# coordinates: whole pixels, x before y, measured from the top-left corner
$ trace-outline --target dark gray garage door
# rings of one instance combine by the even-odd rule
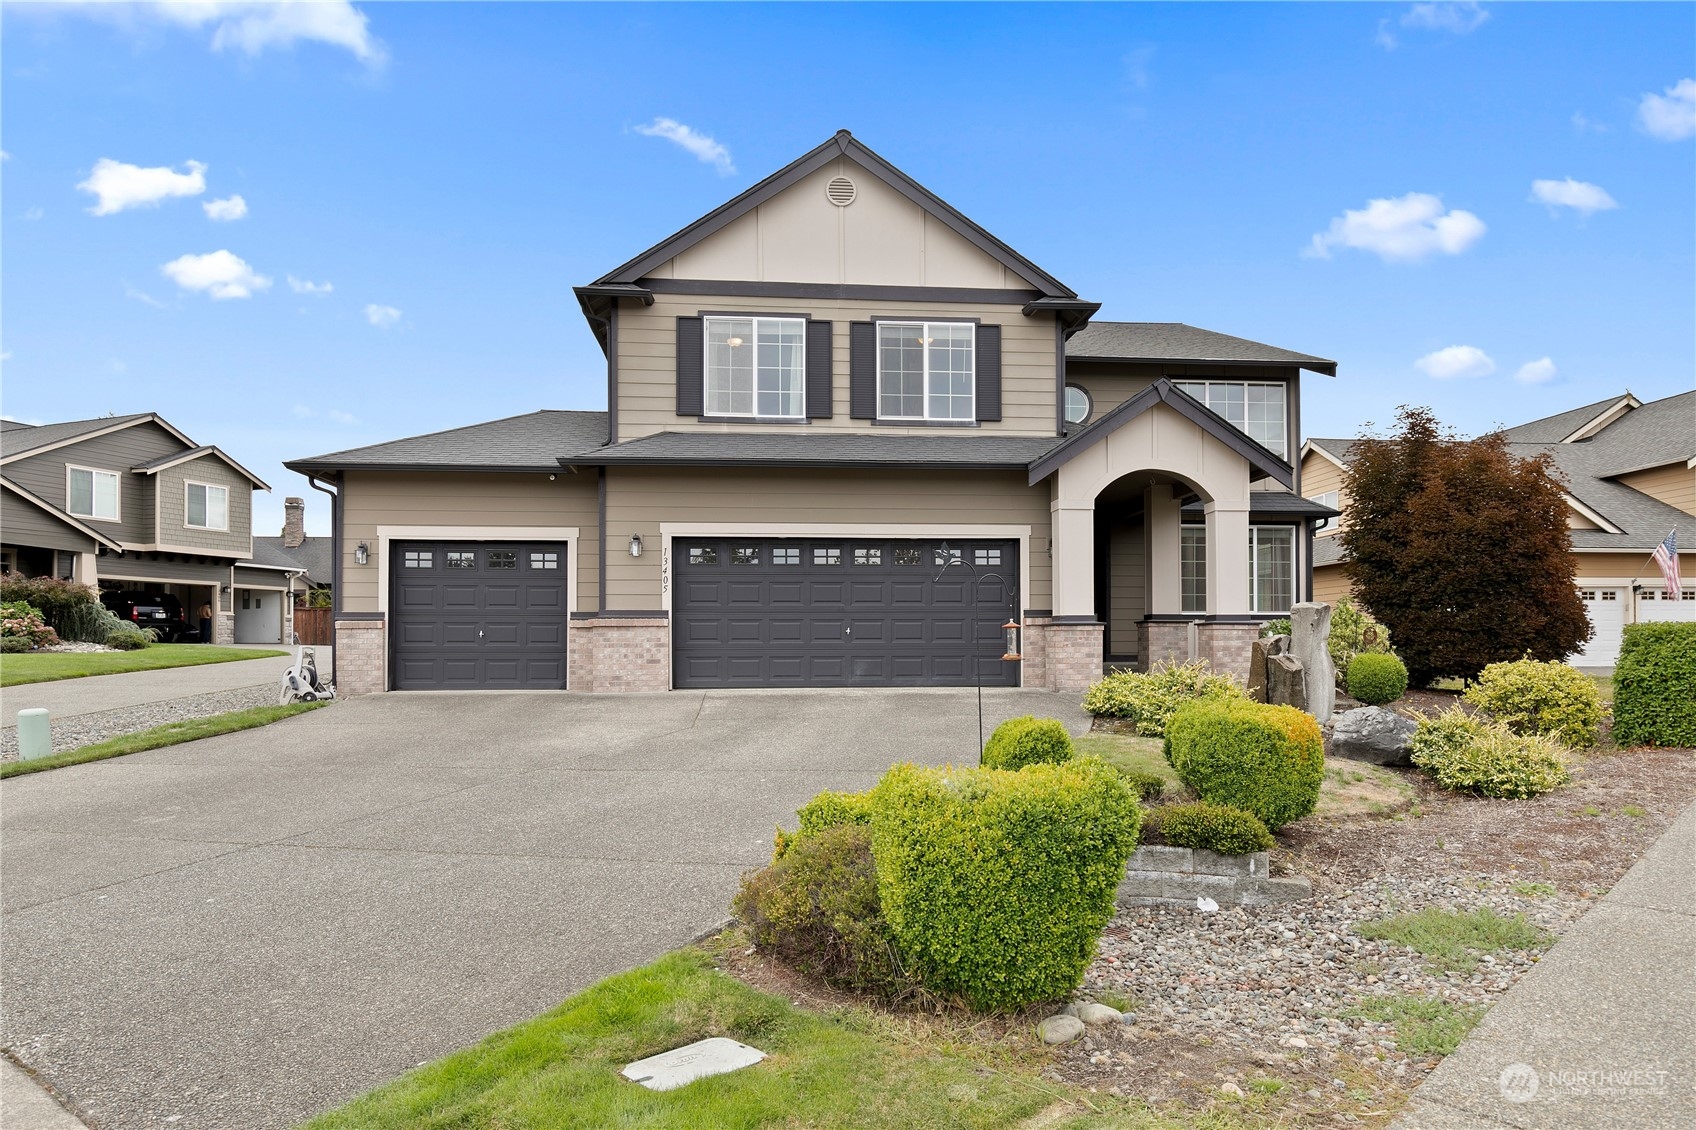
[[[1003,624],[1013,612],[1018,586],[1016,541],[975,541],[947,543],[972,569],[958,563],[944,569],[939,540],[679,539],[673,545],[674,686],[683,687],[908,685],[917,686],[968,686],[974,683],[974,666],[986,685],[1017,685],[1017,663],[1003,662]]]
[[[395,689],[562,689],[566,686],[567,543],[397,542],[391,547],[392,684]]]

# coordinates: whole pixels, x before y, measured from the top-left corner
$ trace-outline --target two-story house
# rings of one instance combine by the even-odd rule
[[[334,501],[337,679],[344,692],[421,688],[561,688],[642,691],[695,687],[985,684],[1080,689],[1108,663],[1197,655],[1242,670],[1259,624],[1308,592],[1310,526],[1334,512],[1302,498],[1295,466],[1302,370],[1334,375],[1334,362],[1180,324],[1091,322],[1097,308],[843,131],[714,211],[575,292],[606,358],[607,411],[547,411],[290,462]],[[1009,623],[1021,661],[1005,661]]]
[[[1564,480],[1575,582],[1593,628],[1592,638],[1568,662],[1584,667],[1611,667],[1616,661],[1626,624],[1654,621],[1696,621],[1696,391],[1644,403],[1629,392],[1503,430],[1511,452],[1526,457],[1547,454]],[[1339,534],[1346,524],[1349,501],[1345,474],[1352,460],[1353,439],[1312,438],[1300,450],[1304,494],[1343,513],[1320,525],[1313,548],[1315,598],[1332,602],[1350,591]],[[1669,592],[1651,551],[1676,529],[1682,585],[1676,598]]]
[[[0,567],[32,576],[52,575],[96,585],[107,591],[134,589],[177,596],[193,624],[200,607],[214,607],[212,642],[278,642],[286,638],[287,571],[251,562],[252,492],[270,487],[215,446],[200,446],[157,414],[145,413],[38,425],[6,420],[0,428]]]

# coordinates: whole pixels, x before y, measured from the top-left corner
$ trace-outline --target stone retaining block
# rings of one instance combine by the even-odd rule
[[[1211,898],[1221,906],[1252,906],[1311,897],[1311,885],[1306,878],[1270,878],[1268,852],[1235,856],[1218,854],[1207,850],[1155,845],[1138,847],[1128,863],[1126,877],[1117,890],[1117,904],[1122,907],[1155,905],[1193,907],[1199,897]]]

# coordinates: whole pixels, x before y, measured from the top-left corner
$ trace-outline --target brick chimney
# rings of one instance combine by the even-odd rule
[[[304,524],[304,515],[305,503],[301,497],[288,497],[284,499],[285,518],[281,533],[282,545],[287,548],[296,548],[302,545],[305,539]]]

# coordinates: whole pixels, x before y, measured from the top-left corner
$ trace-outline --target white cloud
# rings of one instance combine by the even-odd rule
[[[255,272],[248,263],[226,249],[202,255],[186,254],[162,266],[160,271],[184,289],[207,292],[215,300],[251,297],[253,292],[269,289],[272,280]]]
[[[1400,18],[1401,26],[1406,27],[1449,32],[1455,34],[1469,34],[1488,20],[1490,14],[1477,3],[1469,0],[1460,2],[1444,2],[1414,3]]]
[[[135,0],[119,3],[96,0],[75,0],[53,7],[59,12],[69,11],[117,25],[120,29],[133,32],[149,23],[158,22],[192,31],[210,30],[213,51],[237,50],[255,56],[272,47],[289,48],[300,42],[315,42],[345,49],[370,66],[380,66],[387,58],[382,44],[370,34],[369,18],[347,0]]]
[[[156,308],[162,309],[166,307],[165,303],[144,292],[126,284],[124,289],[126,297],[139,301],[146,305]]]
[[[383,329],[389,328],[396,324],[402,316],[402,311],[392,306],[375,304],[367,304],[364,309],[365,316],[372,326]]]
[[[26,221],[37,221],[43,218],[45,213],[43,208],[39,206],[35,206],[28,209],[24,212],[23,217]]]
[[[1431,377],[1441,380],[1486,376],[1496,371],[1496,363],[1479,348],[1468,345],[1454,345],[1430,353],[1416,361],[1415,365]]]
[[[358,423],[358,419],[354,416],[344,411],[332,409],[326,413],[328,417],[332,422],[344,425],[353,425]]]
[[[1663,140],[1679,140],[1696,135],[1696,79],[1686,78],[1666,88],[1664,96],[1645,92],[1638,106],[1638,121],[1641,128],[1650,135]]]
[[[1563,180],[1538,179],[1532,182],[1532,201],[1548,205],[1552,211],[1557,208],[1569,208],[1583,215],[1589,215],[1597,211],[1617,209],[1619,204],[1599,185],[1577,181],[1569,177]]]
[[[0,162],[9,161],[12,156],[8,151],[0,150]]]
[[[1609,132],[1610,127],[1605,124],[1592,119],[1582,111],[1575,111],[1571,118],[1573,128],[1580,133],[1593,132],[1599,134]]]
[[[1486,234],[1486,225],[1473,213],[1457,209],[1445,211],[1440,198],[1432,194],[1410,193],[1398,198],[1371,199],[1363,210],[1345,210],[1343,215],[1332,220],[1327,231],[1315,234],[1303,254],[1314,258],[1329,258],[1333,247],[1348,247],[1371,252],[1390,262],[1415,262],[1436,253],[1454,255],[1462,253]]]
[[[702,162],[713,165],[721,176],[733,175],[736,171],[729,150],[714,139],[670,118],[658,117],[651,124],[634,126],[636,132],[645,136],[663,138],[673,142],[693,155]]]
[[[1527,384],[1543,384],[1553,379],[1557,374],[1558,370],[1550,357],[1545,357],[1524,364],[1515,372],[1515,380]]]
[[[234,221],[242,218],[249,212],[244,198],[237,193],[227,198],[205,201],[202,206],[209,219],[220,222]]]
[[[166,198],[199,195],[205,191],[205,164],[192,160],[185,162],[187,172],[179,173],[168,167],[141,167],[101,157],[94,166],[88,179],[75,186],[80,190],[98,196],[98,203],[89,211],[96,216],[113,214],[129,208],[156,205]]]
[[[293,293],[318,296],[327,295],[333,291],[333,284],[329,282],[316,283],[289,275],[286,280]]]

